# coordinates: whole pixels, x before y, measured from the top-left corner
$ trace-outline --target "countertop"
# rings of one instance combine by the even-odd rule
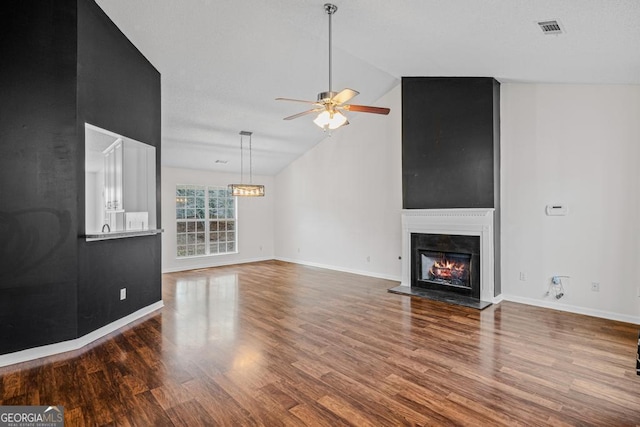
[[[147,236],[159,234],[163,232],[163,229],[151,229],[147,230],[140,230],[120,231],[101,233],[90,233],[80,237],[86,238],[86,241],[93,241],[115,239],[127,238],[134,237]]]

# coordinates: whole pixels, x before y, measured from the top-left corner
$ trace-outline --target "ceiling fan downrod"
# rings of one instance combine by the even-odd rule
[[[325,97],[332,98],[334,94],[332,90],[332,16],[338,9],[336,5],[327,2],[324,6],[325,11],[329,16],[329,34],[328,38],[329,42],[329,62],[329,88],[328,93],[323,93],[319,94],[319,100],[321,100],[320,96]]]

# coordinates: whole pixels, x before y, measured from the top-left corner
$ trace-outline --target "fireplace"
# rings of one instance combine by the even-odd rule
[[[500,300],[500,148],[500,83],[493,78],[473,77],[402,77],[402,84],[402,207],[402,284],[394,289],[399,293],[414,295],[413,290],[418,288],[422,292],[456,295],[469,292],[469,286],[473,289],[472,296],[461,295],[460,298],[489,304]],[[454,254],[471,254],[469,282],[461,283],[441,277],[434,280],[422,268],[422,264]],[[423,252],[416,253],[411,244],[413,234],[472,237],[478,241],[479,252],[467,249],[422,247]],[[450,262],[461,262],[461,257],[456,255]],[[443,275],[455,274],[445,268]],[[438,286],[441,290],[421,289]],[[428,251],[440,253],[428,255]]]
[[[495,290],[494,209],[486,208],[472,208],[470,209],[405,209],[402,213],[402,281],[400,286],[393,289],[399,293],[413,294],[424,291],[456,296],[478,302],[477,308],[483,308],[496,301]]]
[[[411,264],[412,268],[411,281],[411,286],[426,289],[448,292],[480,299],[480,236],[475,236],[440,234],[411,233]]]

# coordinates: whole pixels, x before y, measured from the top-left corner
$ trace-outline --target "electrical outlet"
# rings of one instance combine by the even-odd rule
[[[592,282],[591,285],[591,290],[594,292],[599,292],[600,290],[600,283],[596,282]]]
[[[526,272],[520,272],[519,275],[519,280],[522,281],[527,281],[527,276]]]
[[[120,300],[125,300],[126,298],[126,288],[122,288],[121,290],[120,288]]]

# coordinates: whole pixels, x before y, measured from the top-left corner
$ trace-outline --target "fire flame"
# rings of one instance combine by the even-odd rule
[[[430,268],[429,273],[436,278],[447,279],[456,278],[460,278],[464,275],[465,269],[465,263],[456,263],[450,260],[444,259],[440,261],[435,261],[432,267]]]

